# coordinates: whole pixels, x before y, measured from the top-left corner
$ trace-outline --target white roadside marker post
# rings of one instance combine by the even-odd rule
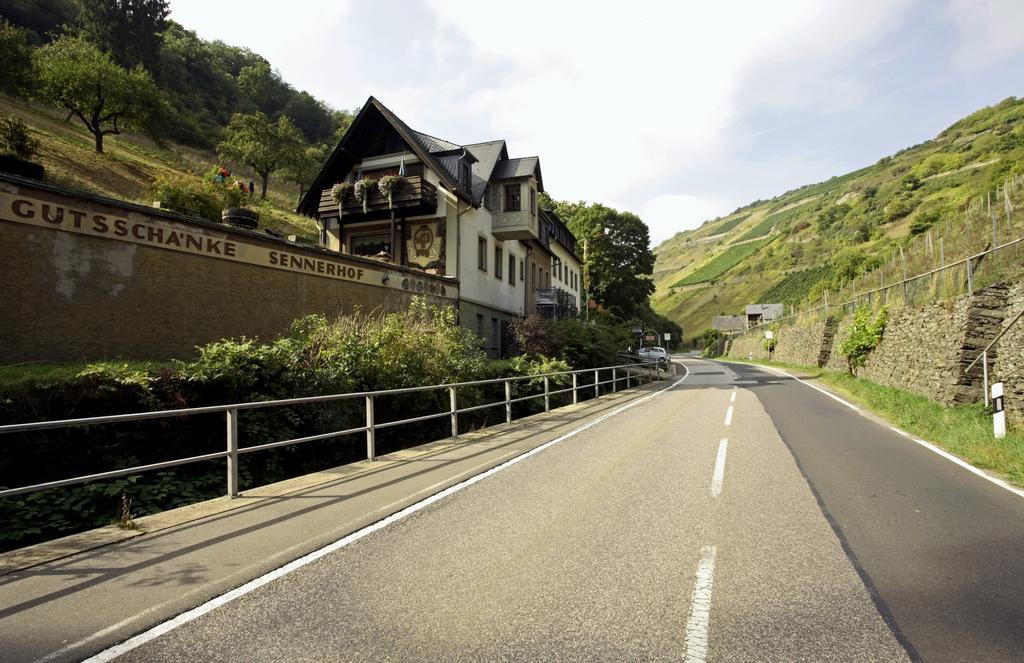
[[[1006,434],[1006,424],[1003,400],[1003,382],[997,382],[992,384],[991,389],[993,408],[993,415],[994,437],[997,439],[1004,438]]]

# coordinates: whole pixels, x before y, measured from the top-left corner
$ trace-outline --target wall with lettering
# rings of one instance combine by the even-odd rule
[[[354,311],[403,310],[417,294],[438,305],[457,303],[458,287],[454,281],[279,240],[265,235],[181,217],[130,203],[73,193],[0,175],[0,344],[0,364],[34,361],[74,361],[118,358],[155,359],[192,356],[195,346],[220,338],[242,336],[270,338],[284,331],[294,319],[314,312],[331,316]]]

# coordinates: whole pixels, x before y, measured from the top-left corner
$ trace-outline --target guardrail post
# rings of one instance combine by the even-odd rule
[[[511,423],[512,419],[511,387],[511,380],[504,380],[505,399],[506,423]]]
[[[227,470],[227,497],[232,498],[237,497],[239,493],[238,476],[238,410],[232,408],[225,412],[226,416]]]
[[[374,396],[366,396],[366,434],[367,458],[370,462],[375,460],[375,421]]]
[[[615,368],[612,368],[612,389],[613,393],[618,391],[617,390],[617,373]]]
[[[550,392],[549,377],[545,375],[544,380],[544,394],[545,412],[550,412]]]
[[[988,380],[987,349],[982,354],[983,376],[984,402],[986,409],[989,405],[989,391]]]
[[[969,294],[973,294],[973,272],[972,259],[968,257],[967,262],[967,281]]]
[[[594,369],[594,392],[595,398],[599,397],[599,369]]]
[[[572,374],[572,390],[573,404],[578,404],[578,375],[575,371]]]
[[[449,387],[450,405],[451,433],[451,438],[457,438],[459,433],[458,424],[458,414],[456,388],[454,387]]]
[[[626,386],[627,390],[631,388],[631,370],[627,366],[626,371]]]

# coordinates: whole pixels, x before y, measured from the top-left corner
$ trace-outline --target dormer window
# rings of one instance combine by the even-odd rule
[[[471,164],[464,160],[460,162],[461,169],[460,176],[460,181],[465,191],[470,193],[472,190],[472,177]]]
[[[504,188],[504,211],[521,211],[521,187],[519,183],[514,184],[507,184]]]

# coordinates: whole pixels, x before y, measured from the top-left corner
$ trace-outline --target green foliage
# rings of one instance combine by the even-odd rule
[[[32,54],[25,31],[13,25],[4,18],[0,17],[0,91],[14,95],[23,95],[31,89],[33,82],[33,75]]]
[[[875,349],[883,336],[888,317],[887,309],[883,307],[872,321],[872,311],[866,307],[859,307],[855,313],[849,329],[849,335],[841,343],[839,349],[841,354],[846,358],[851,376],[856,374],[857,369],[863,366],[871,352]]]
[[[63,108],[81,121],[94,137],[96,152],[103,153],[103,136],[120,133],[122,129],[131,128],[145,131],[157,138],[162,106],[157,89],[147,71],[141,68],[127,70],[114,63],[112,59],[82,38],[63,36],[36,51],[35,61],[38,74],[38,87],[36,93],[40,100]]]
[[[117,63],[128,69],[140,66],[152,72],[157,65],[161,46],[160,35],[166,27],[166,19],[170,12],[167,0],[78,0],[81,7],[77,25],[83,38],[93,40],[96,46],[110,53]]]
[[[750,257],[771,242],[773,238],[768,238],[763,240],[751,242],[744,244],[730,246],[727,250],[719,254],[711,261],[703,265],[697,270],[674,283],[673,287],[703,283],[713,281],[742,261]]]
[[[39,150],[39,141],[32,137],[26,124],[14,114],[0,118],[0,151],[11,154],[23,160],[31,160]]]
[[[590,324],[580,320],[563,320],[550,322],[557,342],[557,355],[575,369],[584,369],[617,364],[616,354],[624,350],[631,343],[631,336],[628,329],[611,315],[592,315]]]
[[[216,222],[221,221],[221,212],[223,208],[223,193],[213,183],[190,176],[176,175],[166,175],[156,178],[150,192],[151,199],[165,204],[174,211]]]
[[[651,277],[655,259],[649,247],[649,230],[640,217],[628,212],[622,212],[598,203],[588,204],[581,201],[577,203],[557,202],[555,211],[577,238],[578,248],[586,253],[586,263],[584,267],[584,287],[588,296],[623,319],[633,316],[637,307],[645,304],[655,289]]]
[[[778,302],[792,304],[802,301],[812,290],[816,285],[829,275],[829,267],[821,266],[795,272],[788,275],[781,281],[773,286],[757,299],[762,302]]]
[[[912,222],[910,228],[911,235],[917,235],[925,232],[940,220],[941,214],[939,210],[931,210],[919,214]]]
[[[715,225],[709,230],[709,234],[714,235],[725,233],[733,229],[747,220],[750,216],[750,214],[744,214],[722,222],[719,224]]]
[[[281,116],[276,122],[272,121],[261,111],[251,114],[234,114],[228,126],[225,139],[218,145],[218,152],[225,161],[249,167],[262,177],[261,199],[266,199],[267,186],[270,174],[296,162],[303,155],[304,145],[302,135],[287,116]]]

